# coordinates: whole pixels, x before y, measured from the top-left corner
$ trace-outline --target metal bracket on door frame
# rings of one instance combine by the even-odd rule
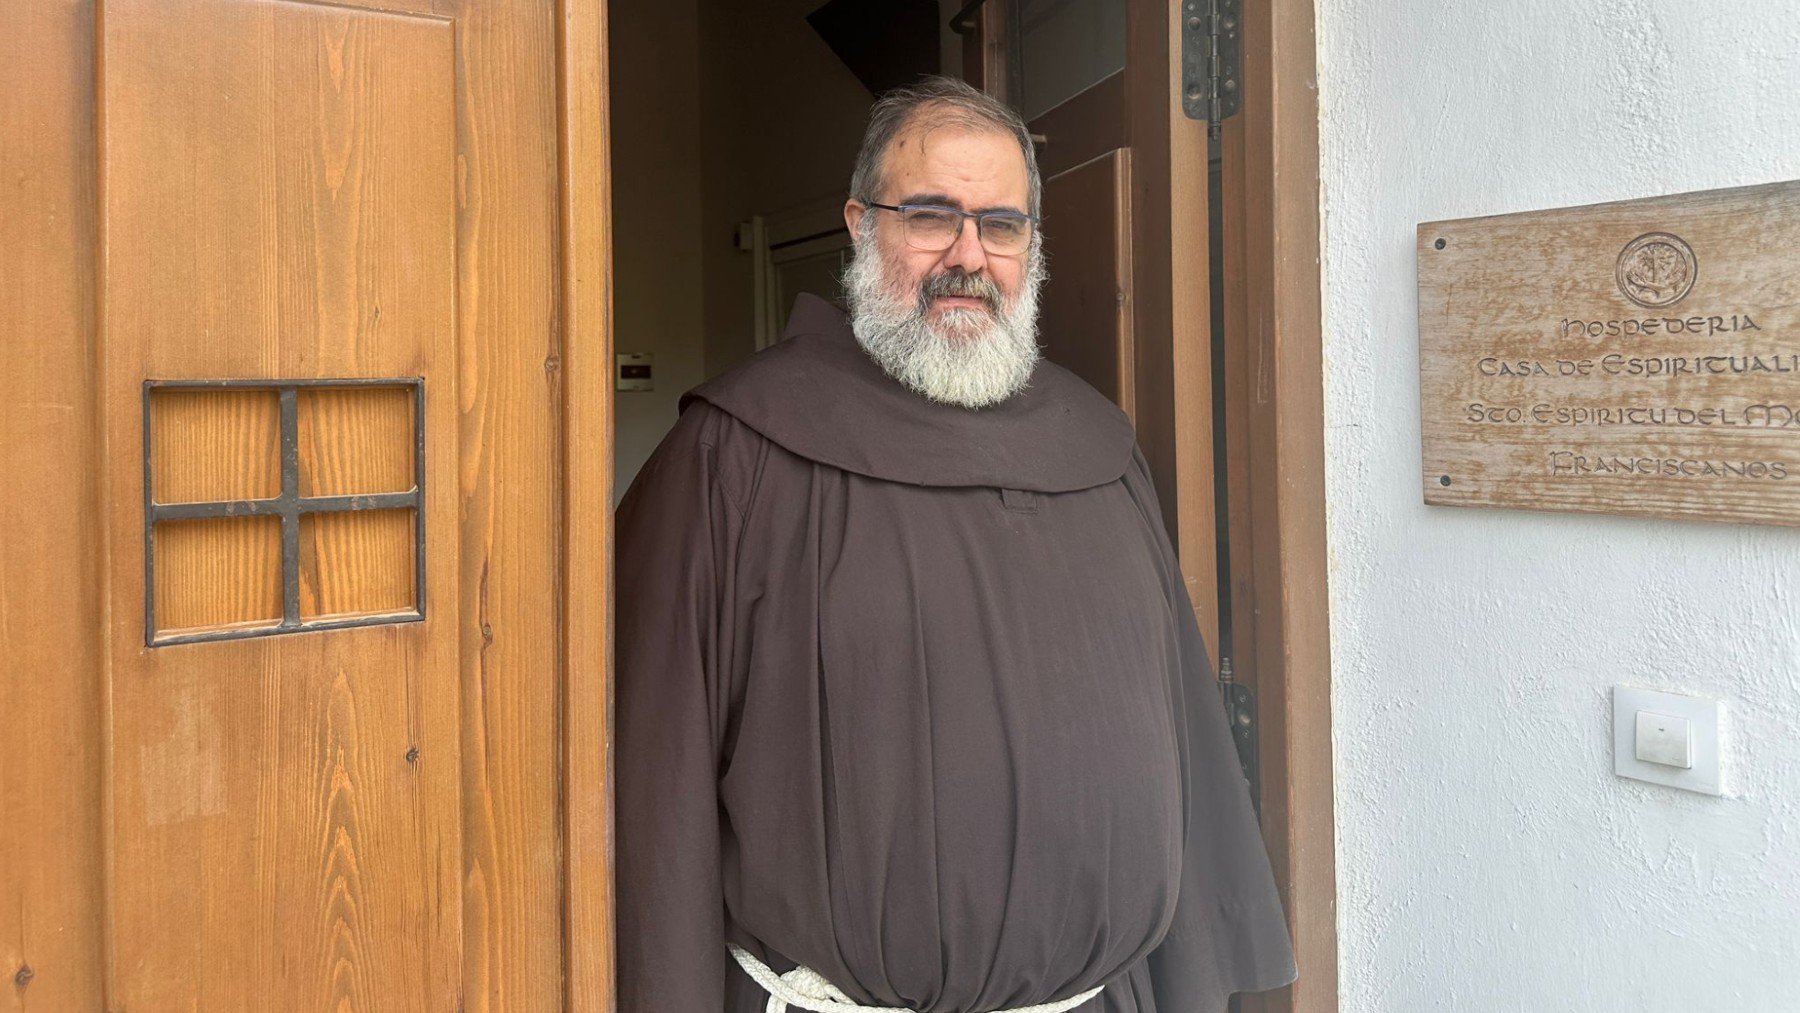
[[[1248,782],[1253,806],[1260,815],[1260,786],[1257,742],[1256,701],[1254,693],[1249,687],[1235,681],[1231,659],[1225,656],[1221,661],[1218,681],[1226,716],[1244,775]]]
[[[1239,111],[1242,67],[1241,36],[1241,0],[1181,0],[1182,91],[1181,95],[1184,114],[1190,119],[1205,120],[1214,128]]]

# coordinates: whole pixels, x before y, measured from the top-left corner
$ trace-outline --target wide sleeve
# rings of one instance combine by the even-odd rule
[[[752,449],[748,429],[703,401],[682,412],[675,426],[642,468],[616,512],[614,728],[618,1004],[632,1013],[715,1013],[725,1008],[726,959],[720,860],[721,819],[717,785],[728,681],[721,659],[733,562],[742,530],[741,472]]]
[[[1231,993],[1261,991],[1289,984],[1298,972],[1277,888],[1224,709],[1212,664],[1166,531],[1161,535],[1179,655],[1179,677],[1174,687],[1186,809],[1186,832],[1177,905],[1166,937],[1147,957],[1157,1013],[1224,1013]],[[1142,489],[1150,489],[1149,471],[1140,456],[1132,470]],[[1151,523],[1162,532],[1160,512],[1150,509]],[[1145,498],[1154,504],[1153,490]]]

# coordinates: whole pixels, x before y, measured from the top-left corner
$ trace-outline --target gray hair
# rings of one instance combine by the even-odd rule
[[[1011,136],[1018,143],[1027,167],[1030,214],[1041,214],[1041,178],[1028,128],[1022,119],[1008,106],[961,80],[940,75],[926,76],[914,85],[896,88],[884,93],[874,104],[850,183],[850,197],[865,204],[878,200],[883,185],[886,153],[898,136],[929,109],[936,123],[993,130]]]

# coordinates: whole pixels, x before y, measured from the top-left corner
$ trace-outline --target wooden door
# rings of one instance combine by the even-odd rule
[[[1226,121],[1218,146],[1210,149],[1205,124],[1185,117],[1174,86],[1180,60],[1180,5],[1167,0],[988,0],[965,21],[964,62],[968,78],[1001,97],[1017,98],[1027,69],[1019,66],[1027,21],[1036,11],[1124,9],[1123,67],[1043,111],[1027,109],[1045,175],[1046,245],[1052,256],[1043,316],[1048,353],[1115,398],[1130,412],[1153,473],[1198,619],[1219,664],[1222,644],[1230,653],[1238,691],[1254,694],[1253,735],[1233,726],[1257,761],[1252,786],[1302,976],[1294,986],[1232,999],[1233,1010],[1335,1010],[1336,978],[1330,743],[1319,311],[1317,102],[1311,0],[1276,0],[1243,8],[1242,116]],[[1211,185],[1215,173],[1223,195],[1213,215]]]
[[[1047,357],[1071,369],[1117,402],[1132,419],[1163,503],[1165,522],[1179,552],[1191,601],[1217,667],[1220,638],[1212,408],[1212,363],[1206,124],[1183,115],[1170,70],[1179,65],[1177,5],[1166,0],[987,0],[965,25],[964,76],[1019,109],[1037,140],[1050,277],[1041,300],[1040,335]]]
[[[0,642],[10,734],[0,738],[0,783],[16,807],[0,849],[0,1008],[71,1010],[600,1010],[610,993],[604,739],[609,503],[603,40],[598,4],[420,0],[325,4],[284,0],[67,0],[0,7],[0,93],[6,94],[0,272],[11,284],[0,313],[12,374],[0,410]]]

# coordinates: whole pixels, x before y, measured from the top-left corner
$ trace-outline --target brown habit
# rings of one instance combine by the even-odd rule
[[[980,412],[929,402],[888,377],[856,344],[842,309],[803,295],[784,341],[682,396],[679,420],[639,474],[617,511],[616,767],[619,992],[621,1013],[761,1013],[768,998],[728,955],[728,938],[781,972],[805,962],[860,1003],[938,1013],[975,1013],[1047,1002],[1107,983],[1078,1013],[1219,1013],[1230,991],[1274,988],[1296,977],[1289,937],[1207,657],[1141,455],[1123,413],[1070,372],[1044,362],[1025,391]]]

